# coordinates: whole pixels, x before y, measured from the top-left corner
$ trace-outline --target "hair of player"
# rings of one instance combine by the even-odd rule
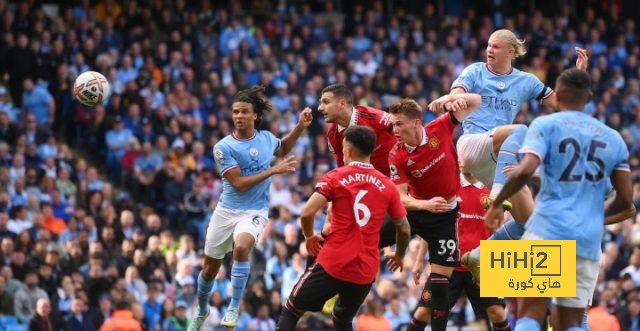
[[[333,96],[338,99],[342,99],[346,100],[349,104],[353,105],[353,96],[350,89],[345,85],[343,84],[333,84],[324,88],[321,92],[321,94],[328,93],[333,93]]]
[[[589,99],[591,91],[591,79],[588,73],[582,70],[576,68],[572,68],[562,72],[556,80],[556,92],[561,100],[560,101],[566,104],[572,104],[583,105],[587,103]]]
[[[233,103],[238,102],[245,102],[251,104],[253,108],[253,111],[257,114],[257,118],[255,121],[255,125],[261,124],[260,123],[264,114],[272,110],[272,106],[269,101],[265,94],[266,89],[263,85],[258,85],[248,89],[242,90],[236,93],[233,100]]]
[[[525,39],[518,39],[515,34],[511,31],[507,29],[502,29],[495,31],[492,35],[504,41],[515,49],[515,59],[526,55],[527,51],[525,45]]]
[[[346,141],[354,147],[361,156],[370,156],[376,146],[377,140],[376,136],[374,132],[371,128],[364,126],[359,125],[355,125],[347,128],[344,135]]]
[[[389,110],[390,114],[402,114],[412,119],[422,119],[422,108],[415,100],[408,98],[403,99],[399,100],[390,105]]]

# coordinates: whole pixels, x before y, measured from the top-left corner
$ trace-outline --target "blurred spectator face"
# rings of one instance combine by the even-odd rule
[[[134,222],[134,216],[132,212],[128,210],[124,210],[121,214],[120,219],[121,226],[124,228],[128,228],[132,226]]]
[[[36,313],[42,317],[46,319],[48,319],[51,309],[49,299],[40,298],[42,299],[38,299],[36,307]]]
[[[30,272],[25,277],[25,284],[31,289],[35,288],[38,284],[38,276],[36,273]]]
[[[32,80],[29,78],[28,78],[23,81],[23,89],[28,92],[30,92],[33,90],[34,86],[33,80]]]
[[[71,311],[76,315],[81,315],[84,313],[85,309],[84,301],[81,299],[78,298],[74,299],[71,305]]]

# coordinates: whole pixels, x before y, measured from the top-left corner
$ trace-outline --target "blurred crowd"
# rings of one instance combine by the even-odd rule
[[[528,54],[514,65],[532,73],[552,88],[559,73],[575,63],[575,46],[588,49],[594,96],[585,110],[622,133],[630,149],[636,207],[640,208],[640,35],[636,20],[640,11],[635,1],[553,1],[525,2],[510,0],[461,1],[320,1],[252,0],[239,1],[131,0],[78,1],[76,5],[44,5],[34,0],[16,2],[0,0],[0,321],[0,327],[48,324],[54,329],[91,330],[115,319],[140,324],[147,330],[183,330],[196,311],[195,277],[200,268],[204,231],[223,187],[211,155],[213,145],[233,130],[228,107],[236,91],[263,83],[274,107],[262,127],[281,137],[292,129],[303,107],[317,108],[320,89],[332,83],[343,83],[351,86],[356,102],[383,109],[400,97],[414,97],[425,109],[429,101],[448,92],[452,81],[469,63],[484,61],[487,38],[497,28],[508,28],[527,41]],[[336,165],[325,140],[323,117],[314,111],[315,121],[293,150],[300,168],[293,176],[275,176],[270,191],[271,219],[251,256],[252,272],[237,330],[273,330],[282,305],[305,266],[307,256],[297,218],[317,179]],[[633,219],[609,227],[603,240],[603,264],[591,314],[593,320],[621,323],[623,329],[640,330],[640,223]],[[409,321],[421,288],[413,283],[410,271],[418,248],[413,241],[405,262],[405,272],[392,274],[383,270],[355,323],[393,331]],[[104,106],[88,109],[72,99],[73,80],[87,69],[103,73],[111,83],[111,94]],[[205,329],[217,329],[230,293],[228,268],[221,268],[210,301],[212,312]],[[533,102],[524,105],[515,121],[526,124],[551,110]],[[453,308],[452,324],[461,325],[483,318],[473,315],[463,299]],[[330,319],[315,313],[302,319],[301,328],[317,330],[330,327]],[[324,220],[320,215],[315,225],[320,228]],[[425,122],[435,117],[425,112]]]

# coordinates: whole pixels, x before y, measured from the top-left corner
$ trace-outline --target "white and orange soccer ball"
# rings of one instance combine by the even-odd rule
[[[108,81],[101,73],[93,71],[86,71],[79,75],[74,82],[73,94],[74,98],[87,107],[94,107],[103,103],[109,95],[110,90],[110,86]]]

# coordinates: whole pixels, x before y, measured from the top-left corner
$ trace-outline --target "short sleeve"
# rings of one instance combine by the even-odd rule
[[[621,136],[615,132],[616,139],[618,142],[618,149],[617,158],[615,163],[614,170],[630,171],[630,167],[628,161],[629,156],[629,152],[625,143]]]
[[[272,148],[272,152],[274,155],[279,148],[280,148],[281,144],[281,140],[274,135],[269,131],[265,131]]]
[[[332,171],[323,176],[321,180],[316,183],[315,191],[323,195],[328,201],[332,201],[334,197],[334,187],[333,183],[335,175],[335,171]]]
[[[392,220],[398,219],[406,215],[407,213],[405,208],[401,201],[398,189],[394,186],[389,187],[392,191],[390,203],[389,207],[388,212]]]
[[[479,64],[475,63],[466,67],[454,81],[452,84],[451,89],[458,87],[462,87],[466,92],[470,92],[475,91],[475,82],[477,81]]]
[[[519,152],[522,153],[528,153],[536,155],[540,160],[541,164],[543,162],[548,152],[547,136],[546,127],[545,123],[544,118],[538,118],[533,121],[530,126],[525,137],[523,144]]]
[[[219,143],[214,146],[214,159],[219,172],[220,176],[224,176],[225,173],[233,168],[238,167],[238,162],[233,156],[229,147],[228,144],[223,143]]]
[[[407,183],[410,181],[403,166],[403,163],[401,159],[399,151],[393,151],[393,149],[388,158],[391,178],[392,182],[397,185]]]
[[[459,123],[455,117],[452,112],[447,112],[439,116],[434,120],[427,125],[428,132],[434,129],[438,129],[448,133],[453,134]]]
[[[539,79],[538,77],[532,74],[528,74],[527,85],[528,89],[527,100],[531,100],[535,99],[536,100],[541,101],[547,98],[553,94],[553,90],[549,87],[544,85]]]

